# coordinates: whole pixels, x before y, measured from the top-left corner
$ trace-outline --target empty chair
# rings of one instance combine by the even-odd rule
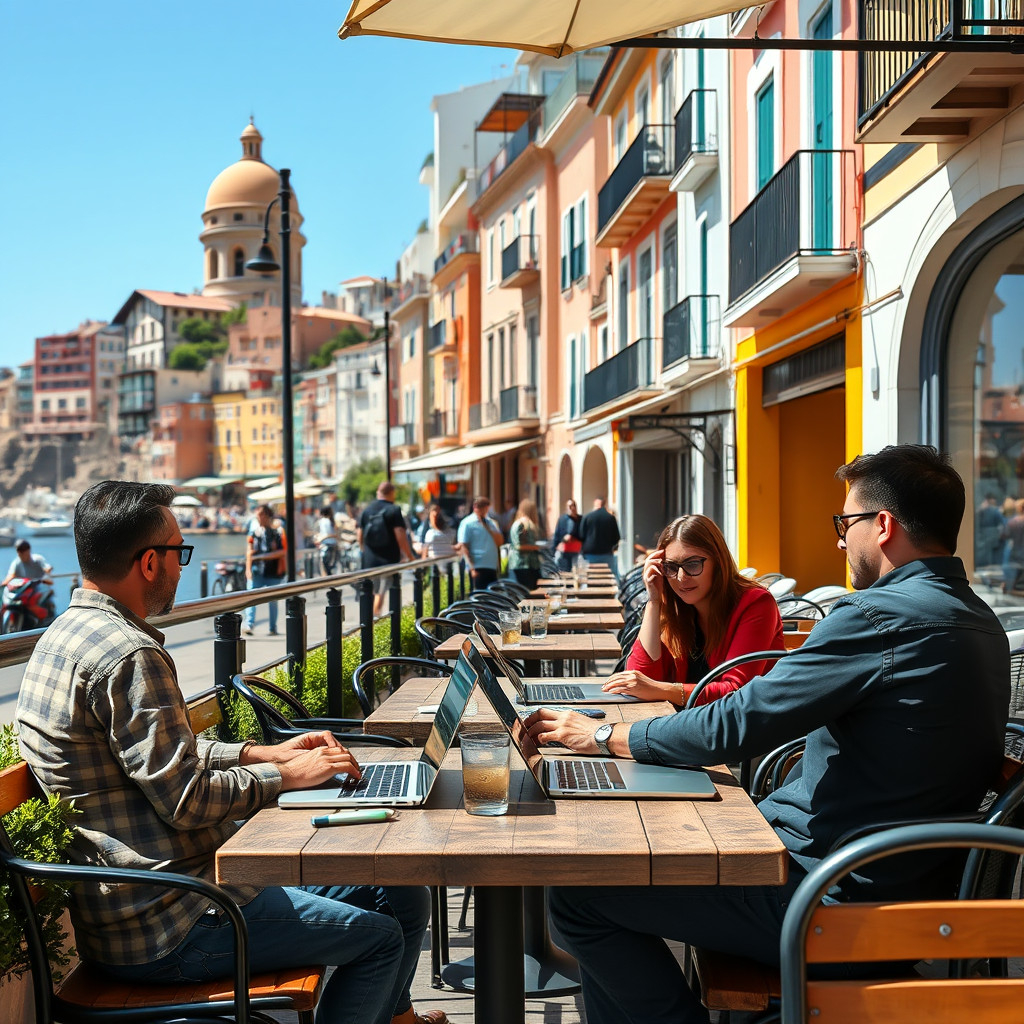
[[[396,675],[401,672],[418,676],[433,676],[446,677],[450,675],[450,668],[435,661],[427,659],[396,655],[376,658],[365,661],[354,670],[352,678],[352,688],[366,717],[381,703],[381,693],[386,691],[388,695],[392,692]],[[387,673],[381,673],[381,669],[386,669]]]
[[[740,574],[746,578],[753,579],[757,577],[757,570],[753,567],[747,567],[739,570]]]
[[[491,583],[487,588],[488,591],[494,591],[499,593],[510,594],[520,600],[524,600],[530,597],[530,590],[516,581],[508,579],[500,579]]]
[[[768,590],[777,599],[785,596],[793,592],[796,587],[796,580],[792,578],[783,576],[768,585]]]
[[[849,595],[850,591],[845,586],[837,585],[825,585],[820,587],[814,588],[801,596],[809,600],[811,600],[824,607],[828,605],[842,597]]]
[[[464,632],[460,625],[449,618],[441,617],[425,617],[415,620],[414,628],[420,642],[424,658],[437,662],[434,652],[437,646],[447,638]]]

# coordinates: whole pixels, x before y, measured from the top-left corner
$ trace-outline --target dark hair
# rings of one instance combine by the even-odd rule
[[[473,508],[477,508],[486,506],[490,506],[491,503],[489,498],[482,495],[478,495],[472,501]]]
[[[257,507],[256,512],[261,513],[272,519],[274,518],[275,514],[273,507],[269,504],[262,504]]]
[[[428,522],[431,513],[436,512],[436,529],[443,531],[447,528],[447,521],[442,509],[438,504],[432,503],[427,510]]]
[[[15,546],[15,551],[20,552],[27,549],[30,550],[31,548],[30,542],[24,539],[18,539]]]
[[[719,527],[712,519],[700,514],[681,516],[664,528],[655,544],[656,548],[664,548],[673,541],[684,543],[708,553],[709,560],[703,571],[713,573],[712,587],[709,595],[709,611],[703,650],[709,652],[716,650],[725,638],[731,616],[745,590],[761,586],[741,575]],[[697,610],[684,602],[666,584],[661,607],[661,639],[674,658],[687,658],[696,646]]]
[[[165,535],[167,522],[160,509],[169,507],[176,494],[172,486],[163,484],[108,480],[93,485],[78,499],[74,514],[74,535],[81,573],[88,580],[122,580],[130,571],[134,554],[150,544],[160,542]]]
[[[837,470],[836,478],[849,484],[851,490],[856,489],[857,498],[866,510],[887,510],[894,516],[915,546],[922,548],[938,546],[952,554],[956,551],[957,537],[964,513],[966,499],[963,481],[951,464],[948,454],[938,452],[934,447],[914,444],[889,445],[878,452],[859,456]]]
[[[333,515],[331,507],[328,505],[324,505],[320,510],[320,515],[325,518],[330,517]]]

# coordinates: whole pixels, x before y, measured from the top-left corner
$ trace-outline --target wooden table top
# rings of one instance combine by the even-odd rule
[[[624,619],[621,610],[608,612],[587,610],[579,611],[572,605],[567,612],[548,616],[548,632],[565,632],[575,630],[585,630],[596,631],[621,629],[624,623]]]
[[[565,592],[571,595],[581,596],[590,595],[602,597],[613,597],[617,595],[618,589],[614,583],[606,584],[602,583],[592,584],[587,583],[581,589],[571,585],[565,588]],[[531,596],[536,597],[549,596],[553,590],[558,589],[560,585],[558,581],[539,580],[537,588],[531,591]]]
[[[314,811],[267,808],[258,812],[216,853],[217,882],[280,885],[358,884],[511,885],[736,885],[783,884],[788,856],[779,839],[725,767],[709,769],[720,796],[714,800],[546,800],[532,776],[513,751],[509,813],[499,817],[474,816],[464,812],[460,754],[456,748],[449,753],[426,806],[401,810],[392,822],[314,829],[309,821]],[[416,751],[397,748],[360,748],[360,760],[410,759]]]
[[[584,660],[617,659],[621,656],[621,647],[615,636],[609,633],[550,633],[544,640],[524,636],[518,646],[509,646],[502,643],[499,634],[493,637],[498,649],[516,660],[552,660],[573,659]],[[462,633],[447,638],[435,648],[434,655],[441,660],[457,658],[467,634]],[[481,653],[487,654],[479,640],[474,640]]]
[[[578,597],[570,595],[567,602],[567,607],[570,612],[622,612],[623,607],[621,602],[615,596],[607,597]],[[535,595],[535,597],[544,597],[548,595]]]
[[[404,681],[399,688],[368,716],[364,723],[364,732],[410,739],[418,745],[423,745],[429,733],[434,719],[434,712],[420,712],[418,708],[438,705],[448,681],[444,677],[415,677]],[[606,716],[602,721],[613,724],[638,721],[673,713],[677,709],[668,702],[637,702],[631,703],[600,705]],[[476,705],[476,713],[465,717],[467,724],[498,725],[499,720],[486,698],[478,692],[471,701],[470,710]],[[560,677],[557,683],[595,682],[595,677]],[[551,678],[526,677],[525,682],[551,682]],[[502,680],[502,686],[514,701],[514,688]],[[361,749],[356,749],[356,757],[361,757]],[[532,708],[522,707],[524,713]]]

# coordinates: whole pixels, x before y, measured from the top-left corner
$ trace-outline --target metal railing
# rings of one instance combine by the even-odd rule
[[[429,326],[429,334],[427,348],[427,352],[433,352],[443,347],[446,342],[446,320],[441,320]]]
[[[421,274],[417,274],[412,278],[403,282],[395,293],[394,298],[393,308],[397,308],[416,296],[425,296],[429,294],[429,286],[425,278]]]
[[[502,148],[476,178],[476,196],[480,196],[511,166],[526,149],[539,136],[542,122],[542,110],[539,108],[512,134]]]
[[[442,410],[436,409],[428,416],[426,427],[427,438],[436,438],[456,435],[458,431],[457,426],[457,418],[454,410]]]
[[[403,423],[391,425],[389,434],[390,444],[392,447],[403,446],[411,446],[416,444],[416,424],[412,423]]]
[[[718,357],[719,351],[720,327],[720,304],[718,295],[693,295],[686,297],[664,315],[662,366],[667,368],[685,359]]]
[[[1024,0],[862,0],[859,4],[859,37],[864,40],[888,40],[904,42],[950,39],[975,39],[979,36],[1024,35]],[[860,54],[858,61],[859,95],[859,124],[875,116],[907,79],[934,55],[917,51],[883,49]]]
[[[470,405],[468,430],[472,431],[491,426],[499,421],[499,413],[498,404],[492,400]]]
[[[539,245],[538,235],[520,235],[501,251],[501,280],[505,281],[518,271],[539,269],[538,259]]]
[[[583,411],[586,412],[638,389],[654,384],[656,338],[646,337],[638,340],[585,374],[583,388]]]
[[[499,397],[499,416],[502,423],[513,421],[522,418],[536,418],[538,414],[537,407],[537,388],[529,385],[521,386],[517,385],[501,390]]]
[[[674,125],[648,124],[642,127],[637,137],[623,155],[599,193],[598,200],[598,233],[604,228],[638,183],[645,177],[672,176],[675,168],[673,139],[674,135]]]
[[[717,127],[718,121],[716,90],[703,89],[690,91],[675,117],[675,167],[678,171],[693,153],[717,153],[718,147]]]
[[[609,51],[608,46],[590,50],[585,54],[575,54],[568,58],[569,64],[565,74],[546,99],[542,108],[542,117],[543,131],[548,132],[556,124],[563,111],[573,103],[577,97],[589,95],[595,83]]]
[[[833,254],[856,246],[856,226],[846,216],[847,189],[853,186],[854,154],[849,150],[801,150],[788,160],[730,225],[730,266],[729,301],[733,303],[793,256],[805,254]]]
[[[462,233],[455,237],[435,259],[434,264],[434,271],[435,275],[449,262],[457,256],[466,253],[475,253],[479,251],[479,241],[476,234]]]

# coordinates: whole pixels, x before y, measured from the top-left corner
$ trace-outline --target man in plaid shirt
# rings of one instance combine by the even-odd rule
[[[105,481],[88,489],[75,508],[75,538],[83,579],[68,608],[40,638],[24,675],[17,711],[22,752],[44,790],[75,801],[73,858],[79,862],[182,872],[213,879],[215,851],[248,815],[273,802],[281,791],[319,786],[341,772],[360,773],[356,759],[328,732],[309,733],[275,746],[212,742],[194,737],[172,660],[163,647],[163,636],[144,620],[171,610],[181,570],[192,554],[169,507],[175,491],[166,485]],[[336,965],[318,1007],[318,1022],[441,1024],[447,1019],[439,1010],[416,1015],[408,995],[430,909],[427,889],[339,886],[327,888],[232,888],[249,929],[251,967],[258,972],[311,963]],[[156,982],[204,981],[230,975],[234,940],[229,924],[198,894],[129,885],[75,888],[71,912],[80,954],[119,979]]]

